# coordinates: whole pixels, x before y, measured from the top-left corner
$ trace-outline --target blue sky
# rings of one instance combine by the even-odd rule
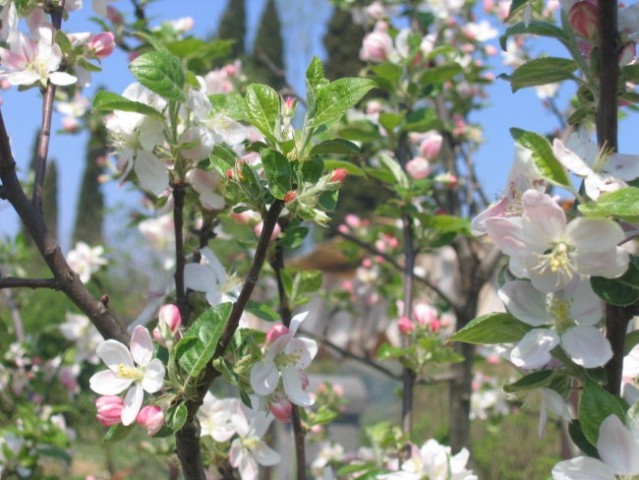
[[[508,129],[513,126],[544,133],[557,127],[556,120],[542,108],[532,89],[520,91],[513,95],[507,82],[498,80],[490,88],[489,107],[471,119],[483,125],[485,142],[475,157],[480,179],[489,197],[494,198],[503,190],[510,163],[513,157],[513,145]],[[331,11],[328,0],[277,0],[284,29],[287,78],[296,90],[304,92],[304,72],[313,55],[323,56],[322,36]],[[50,157],[57,160],[59,169],[60,213],[61,242],[65,250],[68,246],[84,159],[85,136],[53,135],[51,143]],[[40,96],[36,89],[25,92],[9,91],[0,93],[3,99],[2,110],[12,141],[15,157],[20,168],[27,168],[34,133],[40,122]],[[215,31],[228,0],[159,0],[150,4],[148,10],[149,18],[168,19],[190,16],[195,19],[195,35],[206,36]],[[103,187],[113,213],[107,224],[107,231],[114,235],[125,222],[129,208],[135,208],[138,197],[128,189],[111,182]],[[117,53],[103,61],[104,71],[93,76],[93,86],[102,85],[119,94],[133,79],[126,67],[126,59],[123,54]],[[87,6],[82,10],[72,13],[64,28],[70,32],[96,30],[94,24],[87,19],[93,14],[86,0]],[[247,0],[249,38],[247,44],[249,49],[266,0]],[[0,234],[15,233],[18,224],[16,216],[4,202],[0,202]],[[639,151],[639,136],[621,136],[621,152]],[[118,0],[119,8],[129,7],[129,3],[124,0]],[[494,70],[495,76],[506,71],[502,66]],[[60,116],[55,114],[55,125],[59,126]],[[501,32],[504,26],[496,25]]]

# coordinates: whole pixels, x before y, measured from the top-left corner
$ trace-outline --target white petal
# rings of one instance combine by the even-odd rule
[[[593,171],[580,156],[564,145],[562,141],[558,139],[554,139],[552,149],[555,156],[561,164],[579,176],[585,177],[593,173]]]
[[[152,358],[153,352],[153,341],[149,332],[144,326],[138,326],[133,329],[130,347],[132,357],[139,366],[146,366]]]
[[[615,473],[623,475],[634,475],[639,473],[639,450],[631,432],[625,426],[615,414],[609,416],[601,423],[597,445],[597,449],[603,461],[614,469]]]
[[[127,389],[132,382],[132,380],[118,378],[112,370],[104,370],[93,375],[90,379],[90,389],[100,395],[116,395]]]
[[[205,265],[190,263],[185,266],[184,274],[185,278],[185,284],[186,288],[199,292],[207,292],[210,290],[215,290],[217,285],[217,277],[212,270]]]
[[[279,382],[279,374],[273,362],[269,361],[260,361],[255,363],[251,370],[250,378],[250,382],[253,389],[257,394],[263,396],[272,393],[276,388]]]
[[[109,339],[100,344],[97,348],[97,354],[107,366],[109,369],[114,370],[120,365],[124,365],[130,367],[134,367],[132,356],[128,348],[120,342],[112,339]]]
[[[298,360],[296,363],[295,367],[299,369],[304,369],[308,367],[317,353],[318,349],[317,342],[311,339],[301,338],[291,338],[283,351],[288,354],[293,354],[298,356]]]
[[[572,298],[570,310],[570,317],[578,325],[592,326],[596,325],[602,320],[604,313],[604,306],[603,302],[594,292],[588,280],[577,279],[574,285],[570,285],[566,288],[567,294],[569,289],[572,290]]]
[[[534,329],[527,333],[511,352],[511,362],[518,367],[528,369],[534,369],[539,368],[548,363],[551,359],[550,351],[559,343],[559,338],[555,331],[547,329]]]
[[[604,170],[615,177],[628,181],[636,179],[639,175],[639,156],[634,155],[614,153],[609,156]]]
[[[519,257],[526,248],[526,243],[523,237],[523,233],[520,218],[509,218],[493,217],[486,219],[485,224],[486,231],[491,239],[504,254],[513,257]]]
[[[141,188],[155,195],[161,194],[168,186],[168,172],[166,166],[154,154],[141,150],[137,152],[133,168],[138,178]]]
[[[281,459],[280,455],[275,451],[269,447],[263,442],[260,442],[254,452],[255,457],[259,464],[266,466],[271,466],[275,465],[279,463]]]
[[[310,395],[305,391],[303,389],[299,371],[294,368],[284,368],[281,372],[284,386],[284,390],[289,400],[295,404],[303,407],[307,407],[313,405],[314,401]]]
[[[553,480],[615,480],[615,472],[608,466],[602,462],[594,458],[581,456],[565,461],[560,462],[553,468],[552,472]]]
[[[158,358],[151,360],[146,367],[144,377],[141,383],[144,390],[149,393],[155,393],[163,387],[163,382],[165,374],[165,370],[164,366]]]
[[[510,313],[518,319],[532,326],[536,327],[552,323],[553,319],[547,309],[546,300],[546,295],[535,289],[530,282],[517,280],[505,283],[498,292],[499,297],[502,301]]]
[[[539,241],[543,242],[555,239],[562,235],[566,227],[566,219],[565,214],[561,207],[547,194],[532,189],[525,192],[522,197],[522,201],[524,212],[525,224],[530,233],[534,233],[533,238],[526,238],[527,243],[533,243]]]
[[[66,86],[74,84],[78,81],[76,77],[65,72],[55,72],[50,74],[49,75],[49,80],[54,84],[60,86]]]
[[[289,331],[291,335],[295,335],[298,329],[301,324],[307,317],[309,313],[310,312],[306,311],[295,315],[291,320],[289,327]]]
[[[612,350],[610,344],[603,334],[597,327],[591,326],[577,326],[567,330],[561,337],[561,346],[575,363],[586,368],[593,368],[604,365],[612,356]]]
[[[121,416],[122,424],[126,426],[131,424],[135,421],[136,417],[140,410],[143,402],[143,397],[144,393],[142,387],[139,385],[134,383],[125,396]]]

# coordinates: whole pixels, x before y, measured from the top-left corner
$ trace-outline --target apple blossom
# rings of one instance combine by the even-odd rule
[[[292,408],[293,408],[292,404],[287,398],[280,394],[276,393],[269,399],[268,403],[268,407],[270,411],[277,420],[283,423],[290,423],[291,421]]]
[[[303,387],[302,370],[309,366],[318,351],[317,343],[313,340],[294,337],[301,323],[309,313],[305,312],[294,316],[292,320],[288,331],[276,337],[271,343],[266,345],[263,359],[255,363],[251,369],[250,378],[251,386],[258,395],[265,396],[275,392],[282,378],[284,392],[290,401],[300,406],[309,406],[313,404],[313,400]],[[279,328],[275,326],[271,328]]]
[[[510,359],[518,367],[528,369],[540,368],[551,360],[551,350],[560,344],[562,348],[575,363],[586,368],[592,368],[604,365],[612,356],[612,350],[608,341],[597,327],[604,315],[604,304],[593,291],[589,282],[575,278],[565,289],[547,295],[538,291],[527,281],[518,280],[507,282],[498,292],[507,309],[518,319],[534,328],[526,334],[511,352]]]
[[[580,217],[567,223],[565,213],[550,196],[535,190],[527,190],[522,197],[523,217],[510,218],[492,217],[485,220],[486,230],[493,241],[505,254],[510,256],[509,269],[517,277],[530,279],[534,287],[544,293],[548,293],[561,289],[570,283],[575,276],[595,275],[610,278],[620,277],[626,270],[629,258],[628,253],[617,245],[625,238],[620,226],[611,220]]]
[[[120,423],[124,402],[122,398],[116,395],[105,395],[98,398],[95,403],[97,410],[97,419],[100,424],[104,426],[111,426]]]
[[[232,420],[232,415],[234,411],[241,408],[239,399],[233,398],[218,399],[209,392],[207,392],[203,400],[202,405],[198,411],[197,416],[200,423],[201,431],[200,436],[210,436],[217,442],[225,442],[231,439],[236,432],[236,427]]]
[[[280,462],[281,458],[279,454],[268,446],[262,439],[274,417],[260,413],[256,413],[248,418],[239,404],[232,413],[232,421],[236,428],[238,437],[233,440],[229,453],[230,464],[239,470],[242,480],[258,480],[259,465],[272,466]]]
[[[580,36],[592,42],[596,41],[599,35],[599,28],[600,28],[596,1],[588,0],[583,0],[575,3],[571,6],[568,13],[569,23],[572,29]]]
[[[105,248],[100,245],[92,247],[83,242],[78,242],[73,249],[67,254],[66,259],[69,265],[79,276],[82,283],[88,283],[92,274],[97,272],[100,267],[108,263],[106,259],[102,256]]]
[[[101,395],[116,395],[129,388],[125,398],[121,416],[123,425],[129,425],[134,422],[143,402],[144,392],[155,393],[162,389],[165,372],[162,362],[156,358],[152,358],[153,352],[153,344],[151,336],[147,329],[138,325],[133,331],[131,339],[130,349],[118,341],[111,339],[104,341],[97,349],[98,355],[109,369],[94,374],[90,379],[90,386],[92,390]]]
[[[158,324],[153,331],[153,338],[160,344],[166,346],[172,345],[181,323],[181,317],[180,312],[177,306],[172,304],[162,305],[159,311],[158,318]]]
[[[154,405],[143,407],[136,416],[136,422],[145,428],[149,436],[153,436],[158,433],[164,424],[164,415],[161,407]]]
[[[103,32],[91,35],[85,45],[93,57],[100,59],[106,58],[111,55],[115,48],[115,41],[113,33],[109,32]]]
[[[58,327],[60,331],[66,340],[74,342],[76,349],[74,360],[76,363],[87,362],[94,365],[99,363],[99,359],[95,352],[99,344],[104,340],[96,328],[85,315],[66,313],[65,322],[61,323]]]
[[[202,292],[206,294],[206,298],[210,305],[216,305],[221,302],[231,300],[228,294],[235,289],[233,277],[228,277],[224,268],[213,251],[209,247],[200,249],[201,258],[199,263],[190,263],[185,266],[185,286],[188,288],[198,292]]]
[[[364,37],[362,47],[360,51],[359,56],[362,61],[379,62],[386,61],[393,52],[394,52],[393,41],[387,31],[388,25],[384,22],[379,21],[375,26],[374,31],[369,33]]]
[[[225,202],[224,197],[217,191],[220,178],[216,171],[212,170],[205,170],[198,168],[192,168],[186,174],[186,179],[194,190],[198,195],[202,207],[208,210],[220,210],[224,208]]]
[[[414,157],[406,163],[406,169],[409,175],[413,178],[417,180],[427,178],[431,171],[430,164],[428,160],[422,157]]]

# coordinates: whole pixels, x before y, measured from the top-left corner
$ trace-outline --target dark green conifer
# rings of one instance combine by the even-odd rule
[[[244,44],[246,33],[246,15],[245,0],[229,0],[225,11],[223,15],[217,31],[217,38],[235,41],[231,51],[231,58],[238,58],[243,56],[245,52]]]
[[[356,77],[365,64],[359,58],[359,52],[366,32],[363,26],[355,24],[349,11],[335,8],[327,26],[327,30],[323,40],[327,55],[327,59],[324,66],[326,77],[331,80],[335,80],[344,77]]]
[[[258,82],[267,84],[277,90],[283,88],[286,84],[284,68],[284,48],[281,30],[281,23],[275,0],[268,0],[263,11],[254,44],[253,51],[252,68],[250,67],[249,75]]]

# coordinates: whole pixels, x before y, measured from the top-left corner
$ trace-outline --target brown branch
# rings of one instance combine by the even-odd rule
[[[174,275],[176,290],[176,301],[181,317],[187,327],[189,323],[188,304],[188,300],[185,287],[184,271],[185,269],[184,243],[183,230],[183,217],[185,197],[186,193],[184,184],[172,184],[174,204],[173,214],[174,222],[175,248],[175,256],[176,266]]]
[[[263,228],[256,249],[251,267],[238,297],[234,304],[224,332],[221,337],[212,361],[208,364],[200,378],[196,396],[186,402],[188,418],[183,428],[176,433],[177,451],[185,479],[193,480],[205,480],[206,476],[203,467],[199,441],[199,434],[200,430],[195,416],[211,384],[220,374],[213,366],[214,360],[223,356],[231,341],[238,327],[240,319],[250,298],[259,278],[259,274],[266,259],[271,236],[284,205],[284,201],[276,200],[264,216]]]
[[[90,293],[67,263],[55,238],[50,234],[41,216],[33,205],[27,198],[17,177],[14,160],[4,120],[0,110],[0,178],[6,198],[11,204],[24,224],[60,288],[78,308],[88,316],[104,338],[112,338],[128,344],[130,337],[123,323],[108,311],[107,307]]]

